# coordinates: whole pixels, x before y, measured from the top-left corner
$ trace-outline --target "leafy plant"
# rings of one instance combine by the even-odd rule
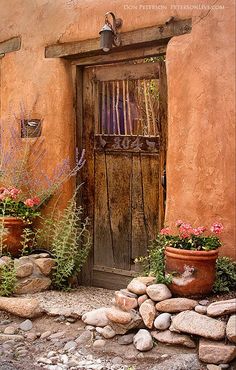
[[[231,259],[228,257],[219,257],[216,262],[216,279],[213,288],[213,292],[216,293],[221,293],[228,292],[236,290],[236,262]]]
[[[221,242],[218,235],[222,232],[223,228],[222,224],[218,223],[214,223],[210,228],[210,230],[203,226],[200,226],[194,229],[191,225],[180,220],[175,223],[178,229],[178,232],[174,234],[168,226],[160,231],[159,238],[160,244],[164,247],[168,246],[179,249],[191,250],[208,251],[217,249],[221,246]],[[204,235],[205,231],[209,234]]]
[[[72,276],[80,271],[88,256],[91,245],[91,238],[88,229],[88,219],[83,222],[81,221],[82,213],[82,207],[78,207],[76,203],[76,197],[74,196],[62,214],[60,218],[57,219],[52,223],[53,231],[51,235],[51,250],[56,262],[56,265],[53,272],[53,284],[56,289],[65,289],[68,285],[68,278]]]
[[[141,263],[143,266],[143,274],[155,276],[156,278],[157,283],[161,283],[170,284],[172,280],[172,276],[170,275],[165,275],[165,258],[164,253],[165,247],[163,244],[163,235],[158,234],[156,239],[152,241],[152,242],[148,249],[148,255],[144,257],[140,257],[135,261]]]
[[[0,265],[0,296],[10,296],[14,292],[17,279],[16,278],[16,272],[14,266],[14,261],[11,261],[11,262],[4,264]]]
[[[30,228],[24,228],[22,236],[22,240],[21,242],[22,248],[21,255],[28,255],[33,248],[34,248],[36,241],[36,235],[37,231],[35,232]]]

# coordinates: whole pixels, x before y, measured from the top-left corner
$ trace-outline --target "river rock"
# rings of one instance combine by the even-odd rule
[[[5,342],[7,341],[11,341],[15,342],[22,341],[24,340],[24,336],[20,335],[16,335],[15,333],[15,335],[3,334],[0,333],[0,344]]]
[[[148,327],[150,330],[153,326],[153,324],[155,317],[156,312],[154,303],[150,298],[140,305],[139,312],[141,316],[146,327]]]
[[[211,304],[207,307],[207,314],[210,316],[214,317],[222,315],[226,315],[234,313],[236,313],[236,298],[233,299],[221,301],[218,301]]]
[[[120,292],[126,296],[132,298],[138,298],[138,295],[129,291],[128,289],[120,289]]]
[[[32,321],[28,319],[24,321],[19,325],[19,328],[24,331],[28,331],[32,329],[33,325]]]
[[[228,363],[234,359],[236,358],[236,346],[234,345],[227,345],[223,342],[210,341],[205,339],[200,339],[199,344],[199,359],[204,362],[208,363],[217,364],[224,363]]]
[[[3,333],[6,334],[12,335],[16,333],[17,330],[16,327],[12,326],[8,326],[4,329]]]
[[[198,370],[202,369],[202,365],[200,363],[196,354],[188,354],[180,353],[182,354],[172,355],[170,359],[168,359],[159,364],[154,365],[150,370]]]
[[[97,339],[99,340],[95,340],[93,344],[93,348],[96,349],[101,349],[105,346],[106,342],[106,341],[102,339]]]
[[[159,330],[165,330],[169,328],[171,324],[171,315],[168,313],[162,313],[155,319],[154,324],[155,328]]]
[[[116,291],[115,294],[115,304],[123,310],[125,311],[129,311],[132,309],[137,307],[138,306],[138,302],[136,298],[133,298],[129,297],[121,292],[120,291]]]
[[[145,294],[140,296],[139,296],[138,300],[138,304],[140,307],[142,303],[148,299],[150,298]]]
[[[109,320],[107,316],[107,312],[108,313],[110,309],[106,307],[101,307],[103,308],[99,308],[86,313],[82,316],[82,321],[88,325],[104,327],[108,325],[109,324]]]
[[[229,319],[226,327],[226,333],[227,337],[231,342],[236,343],[236,315],[232,315]]]
[[[194,309],[195,306],[197,306],[198,302],[194,300],[186,298],[170,298],[172,299],[167,299],[163,301],[156,304],[156,307],[157,311],[163,312],[167,312],[174,313],[181,312],[186,310],[190,310]]]
[[[16,276],[18,278],[24,278],[31,275],[33,271],[33,264],[30,262],[25,262],[27,263],[15,264]],[[15,260],[18,261],[20,260]]]
[[[137,294],[138,295],[142,295],[146,293],[146,288],[147,288],[145,284],[137,279],[138,278],[135,278],[128,284],[127,289],[133,293]]]
[[[131,316],[130,312],[125,312],[118,308],[114,307],[111,307],[107,312],[107,318],[111,321],[120,324],[127,324],[132,320],[132,316]],[[98,325],[96,326],[100,326],[102,325]]]
[[[111,326],[107,325],[109,326],[102,327],[104,328],[97,327],[96,330],[98,333],[102,335],[105,339],[109,339],[113,338],[116,334],[116,333],[111,327]]]
[[[29,293],[33,294],[39,292],[45,291],[46,290],[50,287],[51,283],[51,279],[41,276],[43,277],[36,277],[32,275],[30,276],[32,277],[22,279],[17,282],[15,290],[15,293],[19,295],[22,294],[29,294]]]
[[[47,276],[48,275],[52,272],[53,267],[55,267],[56,263],[54,259],[50,258],[37,258],[39,259],[35,259],[34,263],[37,265],[42,273]]]
[[[41,316],[44,312],[41,308],[40,309],[39,303],[36,299],[30,298],[0,297],[0,310],[2,310],[10,313],[17,316],[28,318],[32,318]]]
[[[195,307],[195,311],[198,313],[202,314],[206,314],[207,312],[207,307],[206,306],[198,305]]]
[[[144,329],[140,329],[134,337],[133,342],[136,349],[140,351],[147,351],[153,348],[153,342],[152,337],[148,330]]]
[[[152,335],[156,340],[160,342],[165,343],[172,345],[182,345],[190,348],[194,348],[196,347],[195,343],[191,340],[189,336],[183,334],[179,334],[169,331],[170,330],[166,330],[161,332],[152,331]]]
[[[75,350],[78,344],[74,341],[70,340],[72,341],[69,341],[65,344],[64,349],[66,351],[71,351]]]
[[[8,256],[2,256],[0,259],[0,266],[3,265],[8,265],[12,263],[12,259]]]
[[[116,333],[117,334],[121,334],[119,335],[125,334],[129,331],[136,328],[141,328],[145,327],[145,326],[141,317],[135,310],[131,310],[130,313],[131,317],[131,321],[130,322],[126,324],[122,324],[115,322],[110,321],[110,325],[112,328]]]
[[[130,333],[130,334],[123,335],[118,338],[118,344],[123,345],[128,345],[132,343],[133,343],[133,339],[135,334],[134,333]]]
[[[168,287],[164,284],[155,284],[148,286],[146,290],[147,295],[154,301],[160,301],[165,300],[171,297],[172,296],[171,292]]]
[[[141,282],[147,286],[152,285],[150,284],[155,284],[156,282],[156,278],[152,276],[139,276],[141,277],[137,277],[136,279]]]
[[[207,370],[222,370],[222,368],[223,367],[219,366],[212,364],[208,364],[207,366]]]
[[[87,331],[87,330],[83,332],[76,338],[75,342],[76,342],[78,346],[83,346],[88,343],[92,342],[93,337],[93,333],[91,331]]]
[[[218,340],[219,339],[223,339],[225,334],[226,324],[223,322],[200,314],[194,311],[183,311],[175,316],[172,320],[172,326],[178,331],[201,336],[207,338]]]

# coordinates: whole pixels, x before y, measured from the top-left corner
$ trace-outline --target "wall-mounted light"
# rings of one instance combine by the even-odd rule
[[[101,49],[105,52],[107,52],[111,49],[113,45],[116,46],[120,46],[121,44],[120,36],[117,31],[117,29],[121,27],[123,22],[120,18],[116,18],[113,12],[107,12],[105,15],[105,23],[100,32],[99,31],[100,37],[100,43]],[[108,18],[110,14],[111,18],[112,16],[112,24],[110,23]]]

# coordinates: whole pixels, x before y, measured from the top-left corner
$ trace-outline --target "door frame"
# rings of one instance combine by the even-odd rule
[[[75,100],[74,105],[76,108],[76,146],[80,153],[83,149],[84,134],[83,130],[84,98],[83,87],[84,89],[84,68],[93,66],[111,64],[111,60],[110,55],[101,56],[100,62],[98,62],[98,58],[94,59],[93,57],[89,64],[89,59],[79,61],[74,62],[75,84]],[[158,46],[144,49],[138,49],[117,53],[112,55],[112,65],[113,65],[138,59],[144,59],[144,55],[148,57],[162,56],[166,54],[166,49],[167,45]],[[79,277],[79,282],[84,285],[91,285],[93,278],[93,268],[94,264],[93,257],[93,247],[86,263],[83,267]],[[131,278],[137,274],[135,271],[125,271],[117,268],[115,272],[112,268],[104,268],[103,271],[107,270],[106,272],[110,274],[111,282],[116,278],[116,274],[119,273],[119,279],[121,279],[124,287]],[[93,215],[94,205],[93,195],[88,193],[86,189],[85,194],[85,199],[93,199],[93,201],[87,204],[87,214],[85,211],[85,216],[89,216]],[[82,205],[84,197],[83,191],[82,189],[79,194],[78,203]],[[94,158],[89,158],[89,165],[92,172],[94,168]],[[92,234],[92,246],[94,241],[94,234]],[[81,182],[79,173],[78,179],[79,183]],[[92,225],[91,229],[94,233],[94,228]],[[89,133],[85,134],[89,136]],[[167,116],[166,121],[167,123]]]

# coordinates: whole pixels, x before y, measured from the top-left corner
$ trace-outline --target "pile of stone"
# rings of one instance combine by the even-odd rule
[[[198,301],[186,298],[172,298],[172,293],[166,285],[162,284],[156,284],[154,277],[139,277],[133,279],[126,288],[116,291],[112,307],[106,307],[97,309],[84,314],[82,317],[83,322],[87,324],[87,330],[94,330],[107,339],[112,338],[119,334],[118,341],[121,344],[128,344],[133,343],[136,349],[140,351],[147,351],[153,348],[154,343],[162,342],[171,345],[182,345],[190,348],[194,348],[198,346],[199,359],[206,363],[217,364],[227,364],[233,360],[236,356],[236,299],[215,302],[210,304],[205,300]]]
[[[30,293],[35,293],[47,290],[51,286],[52,282],[51,278],[52,270],[55,265],[55,259],[50,258],[49,254],[45,253],[41,253],[39,254],[34,254],[27,256],[23,256],[18,259],[16,257],[13,261],[16,274],[17,281],[14,293],[18,295]],[[2,256],[0,259],[0,266],[5,265],[12,263],[11,257],[6,256]]]

